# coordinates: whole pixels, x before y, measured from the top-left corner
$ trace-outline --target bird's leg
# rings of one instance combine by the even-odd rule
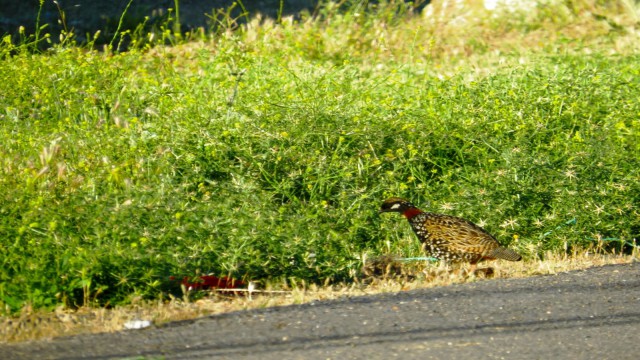
[[[470,267],[468,271],[469,274],[475,274],[477,270],[477,262],[471,262]]]
[[[494,269],[491,267],[484,268],[480,269],[477,268],[477,262],[479,261],[473,261],[475,262],[471,262],[471,267],[470,265],[469,273],[473,274],[477,276],[478,274],[482,273],[486,278],[491,277],[494,275]]]

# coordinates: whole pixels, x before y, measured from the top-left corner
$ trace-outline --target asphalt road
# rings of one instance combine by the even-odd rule
[[[75,336],[47,341],[0,345],[0,359],[121,359],[125,358],[196,359],[388,359],[393,358],[414,359],[640,359],[640,263],[631,264],[607,266],[553,275],[519,279],[498,279],[445,287],[318,302],[302,305],[237,312],[168,324],[158,327],[114,333]]]

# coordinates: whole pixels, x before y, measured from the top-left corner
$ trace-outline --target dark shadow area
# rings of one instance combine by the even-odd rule
[[[143,23],[146,31],[155,27],[176,24],[168,19],[175,19],[176,2],[178,4],[180,29],[183,33],[201,28],[207,31],[220,27],[229,26],[229,19],[233,23],[240,24],[259,14],[264,17],[276,19],[280,17],[293,16],[297,18],[306,13],[311,16],[317,13],[319,0],[266,0],[261,1],[249,0],[240,2],[232,0],[133,0],[100,0],[96,1],[86,0],[45,0],[41,9],[39,1],[0,0],[0,34],[10,34],[19,40],[19,28],[24,27],[24,33],[28,35],[35,34],[38,27],[42,34],[49,33],[53,41],[57,42],[62,31],[73,32],[75,39],[78,43],[83,43],[91,39],[98,30],[101,32],[95,44],[108,43],[119,28],[120,33],[127,30],[133,31]],[[345,7],[355,4],[366,7],[378,1],[343,1]],[[421,4],[415,6],[417,11],[421,9],[429,2],[422,0],[411,2]]]
[[[45,0],[41,10],[39,1],[0,0],[0,34],[18,34],[19,28],[24,27],[26,34],[35,34],[37,24],[47,26],[42,32],[51,34],[55,40],[62,30],[73,31],[79,42],[91,37],[100,29],[102,42],[114,33],[120,24],[120,31],[133,30],[144,22],[149,29],[155,25],[166,23],[169,17],[175,18],[176,0],[135,0],[131,2],[127,0],[101,0],[97,1],[85,0],[58,0],[57,4],[50,0]],[[232,18],[243,17],[243,8],[231,0],[178,0],[181,31],[187,31],[201,27],[207,30],[216,26],[216,15],[228,13]],[[244,7],[249,16],[260,13],[270,17],[277,17],[280,10],[280,0],[266,0],[264,1],[243,1]],[[312,12],[319,0],[284,0],[281,16],[297,15],[304,11]]]

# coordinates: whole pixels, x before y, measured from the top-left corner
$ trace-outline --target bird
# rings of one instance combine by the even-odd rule
[[[465,219],[453,216],[422,211],[407,200],[395,196],[384,201],[379,212],[394,212],[401,213],[407,219],[418,238],[423,244],[423,250],[430,256],[449,263],[457,263],[468,262],[472,265],[470,271],[474,271],[478,262],[482,260],[502,259],[512,261],[519,261],[523,258],[516,251],[500,246],[496,238],[481,227]]]

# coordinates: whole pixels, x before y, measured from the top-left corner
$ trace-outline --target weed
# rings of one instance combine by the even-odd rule
[[[26,305],[39,308],[122,305],[139,298],[166,298],[168,277],[208,273],[273,283],[335,283],[357,279],[364,257],[393,253],[419,257],[420,249],[406,225],[377,216],[380,200],[392,195],[407,197],[421,207],[463,217],[482,224],[502,241],[532,259],[597,245],[603,251],[630,252],[639,233],[639,122],[637,48],[620,49],[638,30],[603,32],[602,19],[578,20],[574,11],[550,24],[540,19],[466,16],[478,30],[460,35],[469,26],[412,14],[397,1],[370,7],[338,8],[327,2],[317,15],[300,21],[257,19],[240,26],[232,19],[219,20],[238,28],[192,39],[175,36],[179,18],[160,26],[166,36],[157,42],[148,41],[153,35],[133,32],[130,52],[97,52],[68,40],[39,56],[6,39],[0,47],[0,140],[0,303],[7,312],[17,312]],[[558,26],[571,22],[582,28],[582,36]]]

